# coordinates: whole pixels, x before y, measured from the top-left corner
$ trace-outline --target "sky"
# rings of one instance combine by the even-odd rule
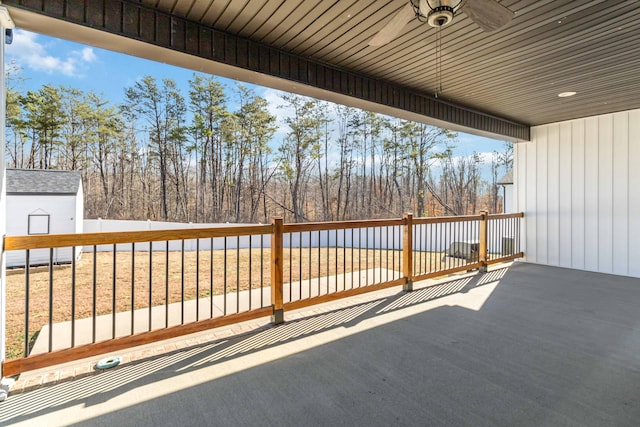
[[[130,86],[145,75],[151,75],[157,79],[170,78],[174,80],[187,96],[188,82],[194,72],[190,70],[64,40],[16,29],[14,32],[13,43],[6,46],[6,64],[13,62],[20,68],[20,79],[19,90],[37,90],[44,84],[75,87],[84,91],[92,91],[103,95],[115,105],[124,101],[124,89]],[[453,151],[455,156],[468,156],[475,152],[480,153],[482,158],[489,162],[493,151],[504,151],[505,142],[463,133],[458,133],[457,142]],[[277,108],[280,92],[269,88],[243,83],[254,90],[256,94],[265,98],[270,104],[270,112],[276,116],[284,114],[282,110]],[[236,81],[227,78],[217,77],[227,90],[234,88]],[[286,130],[283,124],[278,134],[284,135]]]

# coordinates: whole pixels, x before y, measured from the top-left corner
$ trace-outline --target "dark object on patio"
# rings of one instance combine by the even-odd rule
[[[459,241],[455,242],[452,242],[449,247],[445,252],[440,262],[444,262],[447,257],[462,259],[467,260],[465,261],[475,262],[479,260],[479,243],[476,241]]]

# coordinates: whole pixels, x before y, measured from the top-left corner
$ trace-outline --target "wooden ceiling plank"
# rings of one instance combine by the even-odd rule
[[[228,31],[229,25],[241,15],[247,6],[250,4],[254,7],[259,7],[265,1],[261,0],[231,0],[227,5],[223,12],[219,14],[218,18],[215,22],[213,26],[215,28],[224,31]]]
[[[191,20],[198,23],[202,23],[204,17],[213,5],[214,1],[212,0],[193,0],[192,6],[189,10],[186,15],[187,19]]]
[[[255,32],[259,30],[263,26],[271,22],[273,16],[280,8],[284,7],[285,0],[268,0],[261,8],[257,9],[253,17],[247,19],[243,27],[238,30],[238,34],[245,37],[255,40],[259,40],[255,36]]]
[[[293,11],[299,7],[301,3],[304,3],[304,0],[287,0],[270,16],[268,21],[266,21],[251,35],[251,39],[262,42],[266,42],[268,35],[284,21]]]
[[[213,0],[211,5],[205,13],[201,20],[201,24],[215,28],[215,25],[220,16],[222,15],[229,5],[233,0]]]

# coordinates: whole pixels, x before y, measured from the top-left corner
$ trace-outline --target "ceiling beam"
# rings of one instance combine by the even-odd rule
[[[350,70],[342,69],[225,32],[127,0],[3,0],[4,4],[10,7],[18,26],[30,30],[90,44],[91,40],[68,31],[56,31],[53,25],[67,23],[125,38],[188,56],[152,55],[120,38],[106,46],[98,41],[93,44],[105,48],[159,60],[174,57],[175,61],[163,60],[182,66],[299,93],[452,129],[516,141],[530,140],[530,126],[438,99],[420,92]],[[221,74],[220,67],[207,67],[202,60],[228,66]],[[274,83],[269,77],[290,82],[291,86]],[[53,18],[39,23],[37,16]],[[238,72],[238,70],[250,71],[253,77]]]

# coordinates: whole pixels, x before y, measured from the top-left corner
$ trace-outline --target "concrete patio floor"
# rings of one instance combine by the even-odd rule
[[[304,317],[291,312],[288,323],[236,337],[195,345],[89,376],[15,395],[0,404],[0,425],[179,426],[232,425],[236,426],[377,425],[513,425],[638,426],[640,418],[640,280],[515,262],[511,267],[456,279],[409,293],[393,289],[314,309]]]

